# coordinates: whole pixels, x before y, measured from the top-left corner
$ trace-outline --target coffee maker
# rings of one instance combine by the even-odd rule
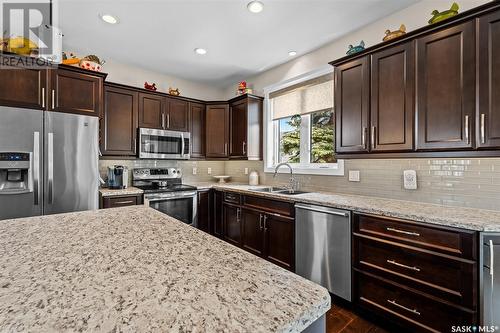
[[[128,184],[128,168],[125,166],[117,165],[113,165],[115,166],[109,166],[108,169],[108,187],[111,189],[126,189]]]

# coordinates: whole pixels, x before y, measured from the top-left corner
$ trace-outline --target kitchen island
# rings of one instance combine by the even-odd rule
[[[308,329],[324,327],[324,315],[330,307],[330,297],[326,289],[194,228],[147,207],[134,206],[121,208],[0,221],[0,331],[110,331],[141,332],[152,331],[175,332],[299,332]]]

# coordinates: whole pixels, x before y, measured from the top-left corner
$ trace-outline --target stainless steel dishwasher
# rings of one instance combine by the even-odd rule
[[[296,264],[296,273],[301,276],[325,287],[333,294],[351,302],[351,212],[327,207],[305,204],[296,204],[295,256]]]

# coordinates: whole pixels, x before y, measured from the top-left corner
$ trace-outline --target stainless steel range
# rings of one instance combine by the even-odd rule
[[[196,227],[197,217],[197,187],[182,184],[182,174],[180,169],[172,168],[140,168],[133,170],[133,186],[143,190],[145,202],[149,202],[149,206],[157,210],[186,223]]]

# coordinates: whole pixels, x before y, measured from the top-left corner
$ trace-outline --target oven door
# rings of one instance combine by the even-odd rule
[[[178,192],[174,194],[171,193],[155,195],[145,198],[149,203],[150,207],[174,218],[192,226],[196,227],[197,215],[197,192]]]
[[[158,159],[190,159],[190,133],[186,132],[181,132],[144,128],[139,128],[139,158]]]

